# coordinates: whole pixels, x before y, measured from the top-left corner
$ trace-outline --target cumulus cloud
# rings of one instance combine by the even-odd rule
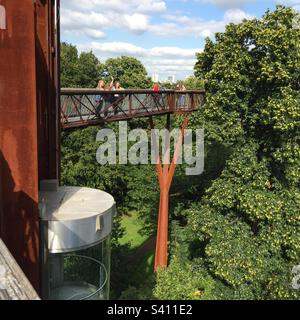
[[[199,38],[212,37],[215,32],[222,32],[229,22],[237,23],[244,19],[254,18],[241,9],[235,7],[235,3],[248,1],[194,0],[199,2],[209,2],[220,5],[227,5],[232,8],[225,9],[223,19],[217,20],[206,20],[186,14],[177,14],[167,9],[167,1],[155,0],[129,0],[125,1],[117,0],[86,0],[82,1],[64,0],[61,4],[61,27],[63,38],[76,37],[84,38],[87,44],[79,46],[81,50],[93,50],[102,61],[112,56],[129,55],[134,56],[142,60],[150,72],[163,73],[173,73],[177,71],[183,73],[191,73],[195,62],[195,52],[199,52],[200,48],[192,49],[185,49],[177,47],[169,47],[165,46],[153,47],[149,49],[126,42],[111,41],[106,39],[108,31],[114,31],[117,35],[119,30],[126,31],[131,34],[137,35],[150,34],[158,37],[175,38]],[[95,42],[100,39],[105,42]],[[158,15],[160,19],[153,19]]]
[[[94,41],[90,43],[78,46],[79,51],[83,51],[92,50],[99,58],[102,62],[108,58],[125,55],[129,55],[137,58],[141,60],[147,69],[149,74],[156,73],[164,77],[169,74],[180,74],[185,75],[192,74],[194,65],[196,61],[196,53],[201,52],[202,48],[189,49],[185,49],[177,47],[159,47],[145,48],[140,46],[136,46],[127,42],[98,42]]]
[[[127,42],[92,42],[87,44],[81,45],[78,46],[80,50],[86,50],[91,49],[100,56],[108,54],[119,55],[124,55],[129,54],[133,56],[140,57],[153,57],[151,58],[160,57],[176,57],[176,59],[185,58],[190,59],[194,59],[196,52],[201,52],[202,50],[201,48],[189,49],[185,49],[177,47],[171,46],[166,46],[147,48],[137,46]]]
[[[225,12],[224,19],[225,23],[229,22],[238,23],[245,19],[247,19],[249,20],[254,18],[255,17],[247,13],[242,10],[238,9],[230,9]]]
[[[137,13],[131,14],[133,15],[126,14],[123,16],[124,22],[124,26],[128,28],[131,31],[135,33],[142,33],[148,30],[148,17],[142,14]]]
[[[167,6],[165,1],[153,0],[129,0],[125,1],[115,0],[86,0],[82,1],[66,0],[62,0],[62,6],[73,10],[86,11],[97,10],[105,12],[109,11],[119,13],[137,12],[138,13],[161,13],[167,11]]]
[[[162,1],[152,0],[131,0],[123,4],[120,0],[102,1],[104,0],[86,0],[81,8],[77,2],[67,0],[62,3],[61,17],[62,31],[67,32],[75,31],[92,38],[103,38],[108,29],[121,29],[136,34],[150,33],[160,37],[206,37],[211,36],[216,32],[224,30],[226,24],[230,22],[239,22],[245,18],[250,19],[253,17],[240,9],[230,9],[226,10],[223,20],[216,21],[212,20],[208,21],[185,15],[164,14],[166,9],[166,3]],[[150,14],[157,11],[161,12],[163,21],[159,23],[152,23]],[[213,0],[220,3],[225,1]],[[131,8],[131,10],[125,10],[125,8]],[[210,0],[199,0],[202,1],[212,1]]]
[[[239,8],[246,4],[251,3],[256,1],[258,0],[194,0],[197,2],[208,3],[224,7],[233,8]]]
[[[253,16],[240,9],[229,9],[225,11],[223,19],[218,21],[212,20],[207,21],[197,18],[190,17],[177,15],[164,15],[166,22],[159,24],[153,25],[149,24],[148,31],[158,36],[162,36],[169,37],[167,36],[179,37],[177,36],[190,37],[192,36],[197,37],[211,37],[214,33],[224,31],[226,24],[231,23],[229,22],[238,23],[245,19],[253,19]]]
[[[288,4],[300,4],[300,0],[285,0],[285,3]],[[280,0],[276,0],[276,2],[281,3],[283,2]]]
[[[82,33],[90,38],[95,39],[101,39],[105,37],[105,33],[104,32],[93,29],[89,29],[87,28],[83,30],[82,29]]]

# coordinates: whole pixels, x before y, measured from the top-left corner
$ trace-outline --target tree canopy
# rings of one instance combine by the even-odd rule
[[[100,76],[99,70],[100,62],[96,56],[94,55],[92,51],[88,52],[82,52],[79,56],[76,46],[70,45],[72,44],[62,43],[61,46],[61,87],[71,87],[92,88],[96,88],[98,80]]]
[[[133,88],[148,89],[152,87],[152,80],[148,77],[147,72],[143,64],[137,59],[133,57],[121,56],[122,57],[112,58],[108,59],[100,68],[102,76],[104,73],[104,71],[108,71],[109,75],[107,77],[109,80],[111,76],[118,80],[121,84],[121,86],[127,89],[135,89]]]
[[[190,76],[183,81],[179,81],[179,83],[182,83],[188,91],[189,90],[196,90],[203,89],[204,85],[204,83],[202,79],[194,76]]]
[[[195,201],[189,209],[182,213],[188,221],[186,226],[181,229],[181,240],[175,240],[184,252],[173,251],[172,261],[178,257],[204,272],[208,272],[214,279],[214,289],[204,283],[199,290],[204,293],[209,292],[216,298],[255,299],[299,299],[299,292],[292,288],[292,268],[300,262],[300,178],[300,96],[299,92],[300,58],[300,30],[294,23],[297,14],[290,8],[280,6],[273,12],[269,11],[260,19],[246,20],[239,24],[229,24],[224,33],[217,33],[215,41],[207,39],[204,52],[198,55],[194,74],[205,81],[207,92],[207,101],[203,109],[193,117],[193,127],[205,127],[207,152],[221,146],[229,152],[219,156],[224,158],[224,167],[218,176],[213,179],[199,202]],[[176,273],[172,266],[163,277],[159,277],[156,291],[160,293],[166,282],[171,282],[175,287],[181,276],[181,268]],[[173,298],[182,298],[181,294]],[[184,297],[190,297],[191,292]]]
[[[99,80],[102,79],[106,82],[110,82],[112,77],[120,82],[122,87],[129,89],[135,88],[146,89],[151,88],[152,82],[150,78],[148,77],[146,69],[142,63],[136,58],[124,56],[115,58],[111,58],[102,63],[99,60],[92,51],[78,53],[77,47],[71,44],[65,43],[61,43],[61,87],[68,87],[95,88]]]

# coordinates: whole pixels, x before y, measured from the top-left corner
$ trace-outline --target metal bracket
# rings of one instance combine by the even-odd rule
[[[99,216],[97,216],[96,219],[96,232],[101,231],[102,231],[103,225],[103,216],[101,215]]]

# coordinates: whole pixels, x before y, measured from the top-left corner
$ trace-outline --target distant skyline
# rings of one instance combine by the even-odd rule
[[[174,75],[179,80],[193,74],[193,68],[196,60],[195,55],[203,50],[205,37],[213,37],[215,32],[224,31],[225,25],[231,22],[239,22],[245,18],[261,17],[267,9],[275,9],[276,4],[282,3],[293,6],[298,10],[300,6],[300,0],[287,0],[283,1],[273,0],[170,0],[163,1],[159,0],[129,0],[125,1],[117,0],[83,0],[79,1],[67,0],[61,0],[61,18],[62,40],[76,45],[80,51],[87,51],[92,50],[102,63],[108,58],[124,55],[133,56],[141,60],[147,69],[150,77],[155,73],[162,80]]]

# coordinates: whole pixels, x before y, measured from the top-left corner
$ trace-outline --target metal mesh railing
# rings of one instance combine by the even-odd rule
[[[161,114],[178,112],[179,113],[195,111],[203,103],[205,95],[205,91],[183,91],[181,92],[169,90],[163,91],[140,90],[103,91],[84,89],[62,89],[61,94],[61,124],[63,129],[75,127],[84,126],[106,122],[125,120],[135,118]]]

